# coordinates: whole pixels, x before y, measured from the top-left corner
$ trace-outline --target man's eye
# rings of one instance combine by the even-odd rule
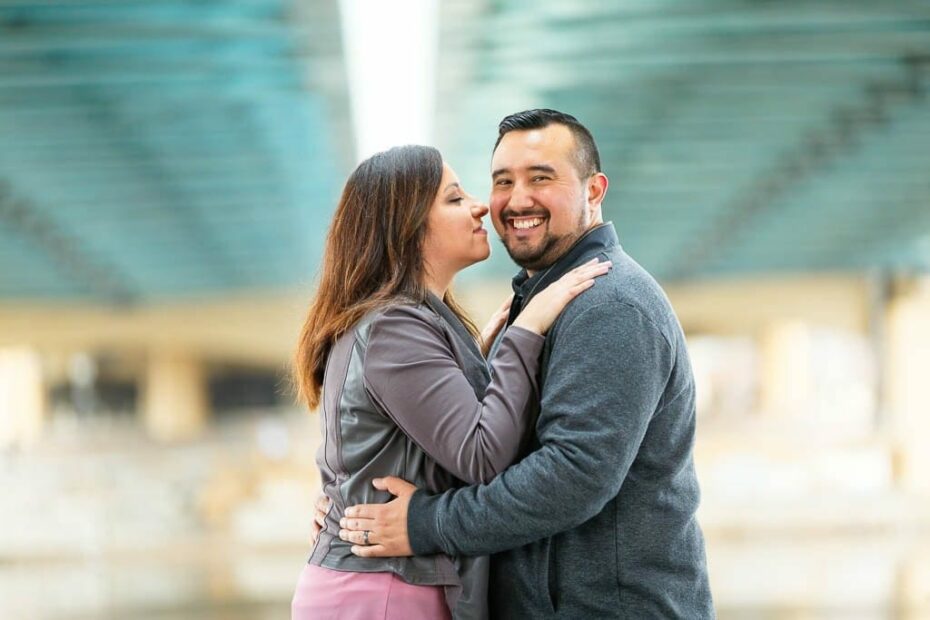
[[[535,182],[546,180],[547,180],[550,178],[546,176],[536,176],[531,179]]]
[[[497,181],[496,181],[495,185],[499,186],[503,186],[511,184],[510,183],[510,181],[506,179],[502,179]]]

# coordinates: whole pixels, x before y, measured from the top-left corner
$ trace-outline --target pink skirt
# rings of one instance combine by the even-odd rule
[[[375,572],[371,573],[338,571],[307,564],[302,570],[291,605],[292,620],[349,620],[452,619],[445,601],[444,590],[441,586],[410,585],[391,572]]]

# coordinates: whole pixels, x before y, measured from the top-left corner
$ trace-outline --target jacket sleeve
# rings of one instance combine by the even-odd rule
[[[483,400],[479,400],[456,360],[445,333],[425,312],[413,306],[398,306],[388,310],[372,324],[365,356],[364,371],[366,386],[374,401],[415,443],[453,475],[469,483],[485,482],[498,474],[516,458],[530,421],[524,418],[528,402],[538,394],[537,378],[540,354],[544,341],[542,336],[520,328],[509,328],[496,355],[491,361],[491,380]]]
[[[453,555],[484,555],[514,548],[580,525],[595,515],[618,493],[659,403],[672,368],[672,352],[665,338],[652,323],[634,307],[618,302],[606,302],[582,311],[554,333],[537,426],[541,447],[485,485],[465,487],[433,496],[418,490],[410,501],[407,532],[416,555],[444,552]]]

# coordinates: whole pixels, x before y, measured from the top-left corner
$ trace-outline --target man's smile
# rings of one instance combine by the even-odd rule
[[[506,220],[508,227],[518,232],[525,232],[541,227],[547,220],[547,218],[539,215],[532,215],[534,216],[510,217],[506,218]]]

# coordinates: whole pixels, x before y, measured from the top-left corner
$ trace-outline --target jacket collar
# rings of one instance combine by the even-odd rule
[[[484,358],[473,335],[468,330],[456,314],[437,296],[431,292],[428,292],[425,304],[437,314],[449,325],[459,338],[468,348],[474,355],[483,360]]]

